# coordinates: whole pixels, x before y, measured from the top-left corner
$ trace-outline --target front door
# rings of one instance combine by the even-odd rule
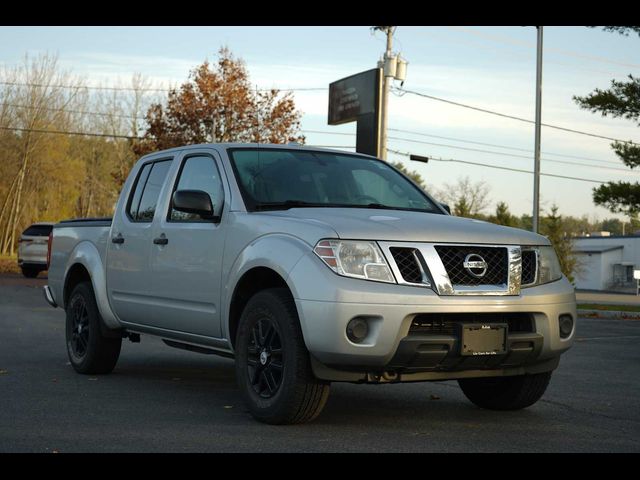
[[[218,155],[214,151],[190,152],[184,154],[172,191],[168,193],[165,209],[161,218],[154,222],[153,233],[156,244],[152,245],[150,258],[153,296],[156,300],[152,316],[153,326],[164,329],[217,338],[221,336],[220,314],[221,276],[221,265],[224,243],[224,220],[204,219],[195,214],[181,212],[173,209],[171,199],[176,190],[199,190],[207,192],[211,198],[215,214],[221,217],[224,200],[224,194]]]
[[[152,226],[156,207],[172,161],[171,159],[164,158],[147,162],[139,168],[135,182],[123,204],[116,210],[111,231],[111,238],[107,239],[107,286],[111,304],[118,318],[123,322],[146,325],[149,321],[149,307],[153,304],[152,287],[149,261],[153,237]]]

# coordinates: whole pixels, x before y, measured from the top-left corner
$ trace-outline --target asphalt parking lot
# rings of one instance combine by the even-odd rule
[[[143,336],[140,345],[125,341],[118,365],[110,376],[85,376],[76,374],[67,360],[64,342],[64,311],[47,306],[40,289],[46,279],[26,280],[17,275],[0,274],[0,452],[480,452],[640,452],[640,321],[580,318],[577,343],[562,359],[542,400],[529,409],[517,412],[483,411],[467,401],[455,382],[382,385],[334,384],[326,409],[314,423],[294,426],[267,426],[253,420],[244,407],[235,384],[232,360],[171,349],[157,339]]]

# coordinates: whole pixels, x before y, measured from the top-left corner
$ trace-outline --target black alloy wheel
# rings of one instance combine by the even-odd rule
[[[74,369],[79,373],[86,374],[103,374],[110,373],[116,365],[120,352],[123,333],[121,330],[111,330],[105,326],[96,303],[94,291],[90,282],[81,282],[74,287],[66,305],[66,343],[69,360]]]
[[[80,361],[86,356],[89,344],[89,336],[90,330],[89,315],[85,299],[82,295],[77,295],[72,299],[71,306],[71,320],[70,325],[71,329],[68,338],[70,352]]]
[[[247,351],[247,363],[248,373],[252,388],[261,398],[270,398],[274,396],[282,383],[284,367],[283,352],[280,332],[276,324],[270,318],[262,318],[253,325]]]
[[[235,344],[236,377],[242,394],[251,414],[260,421],[271,424],[289,424],[310,422],[319,415],[327,400],[330,388],[329,382],[316,378],[313,372],[310,355],[305,344],[294,300],[289,290],[285,288],[271,288],[260,291],[253,295],[244,308],[239,320]]]

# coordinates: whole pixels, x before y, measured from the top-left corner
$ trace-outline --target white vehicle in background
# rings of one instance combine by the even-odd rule
[[[54,224],[46,222],[35,223],[30,226],[23,232],[19,241],[18,254],[18,264],[24,276],[30,278],[36,278],[40,272],[48,270],[47,269],[48,240]]]

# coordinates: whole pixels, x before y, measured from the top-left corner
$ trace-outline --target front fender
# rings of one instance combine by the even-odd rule
[[[68,276],[71,269],[75,264],[82,264],[89,273],[98,309],[107,327],[111,329],[117,329],[122,328],[122,326],[110,307],[107,294],[106,279],[106,274],[99,251],[94,244],[89,241],[82,241],[75,246],[68,259],[65,267],[64,280],[63,284],[65,289]]]
[[[295,284],[289,280],[289,273],[303,256],[311,251],[311,247],[305,242],[294,236],[280,233],[267,235],[257,238],[245,247],[238,255],[231,267],[226,277],[222,294],[223,316],[224,320],[222,327],[222,333],[225,338],[230,338],[230,331],[229,324],[231,300],[236,286],[244,274],[255,267],[263,267],[271,269],[277,273],[284,279],[296,299],[297,293]]]

